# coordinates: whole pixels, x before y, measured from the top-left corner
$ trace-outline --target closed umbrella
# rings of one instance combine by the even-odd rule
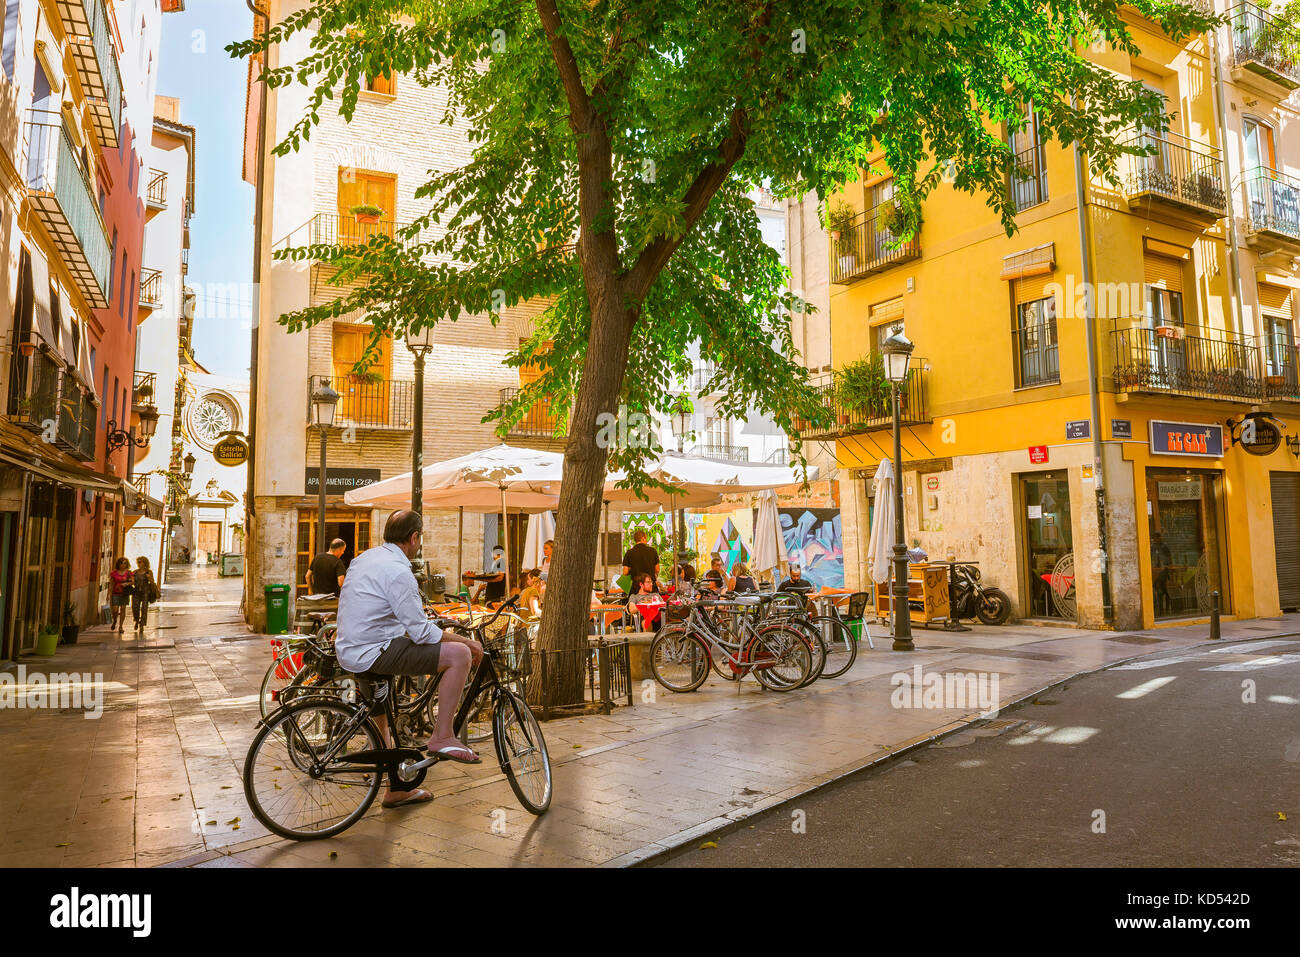
[[[773,580],[774,586],[782,562],[788,562],[788,555],[780,528],[776,493],[771,489],[759,493],[759,508],[754,533],[754,543],[752,565],[755,570],[774,569]]]
[[[895,543],[895,507],[893,466],[888,458],[882,458],[877,468],[873,481],[874,501],[873,518],[869,534],[868,559],[870,578],[878,585],[889,580],[891,570],[892,550]]]
[[[530,515],[522,561],[524,569],[540,568],[544,559],[544,543],[555,538],[555,524],[552,512],[548,511]]]

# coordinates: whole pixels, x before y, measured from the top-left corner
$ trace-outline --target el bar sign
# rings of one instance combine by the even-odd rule
[[[1223,434],[1221,426],[1202,424],[1150,420],[1150,446],[1152,454],[1159,454],[1219,458],[1223,457]]]

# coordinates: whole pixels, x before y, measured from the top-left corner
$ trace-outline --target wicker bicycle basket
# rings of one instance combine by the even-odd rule
[[[516,680],[524,678],[531,674],[533,667],[531,644],[527,628],[518,627],[496,637],[485,639],[484,649],[493,651],[495,664],[502,680]]]

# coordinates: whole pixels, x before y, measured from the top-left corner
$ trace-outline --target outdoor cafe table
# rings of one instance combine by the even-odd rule
[[[591,606],[590,615],[595,621],[597,636],[607,636],[611,625],[616,625],[626,610],[626,606],[622,604],[599,604]]]
[[[813,601],[820,615],[830,615],[836,606],[845,602],[852,593],[848,589],[824,587],[817,591],[809,593],[808,597]]]

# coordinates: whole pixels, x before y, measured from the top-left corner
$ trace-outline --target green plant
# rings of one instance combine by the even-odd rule
[[[76,605],[70,600],[65,603],[63,616],[64,625],[77,625],[77,612]]]
[[[912,238],[921,227],[921,215],[919,202],[904,195],[897,195],[890,201],[886,201],[878,206],[876,216],[876,227],[878,232],[887,233],[897,239]]]
[[[385,211],[379,206],[372,204],[357,204],[349,208],[349,212],[355,216],[368,217],[381,217]]]
[[[865,417],[877,417],[887,414],[889,407],[890,385],[884,374],[883,362],[879,353],[846,364],[835,373],[835,400],[850,415],[856,414]]]
[[[51,623],[47,623],[41,627],[40,634],[44,635],[49,634],[59,634],[61,631],[61,626]]]
[[[852,252],[854,246],[852,241],[851,232],[855,224],[857,213],[847,202],[840,201],[829,207],[827,215],[827,223],[835,242],[838,255],[846,255]]]

